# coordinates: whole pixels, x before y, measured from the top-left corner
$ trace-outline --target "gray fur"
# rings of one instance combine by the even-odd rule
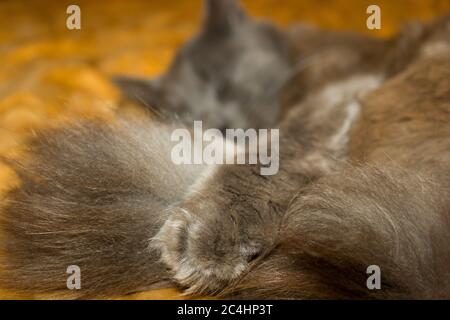
[[[289,76],[293,65],[290,46],[286,35],[269,23],[252,21],[243,11],[235,0],[205,0],[206,10],[202,30],[181,48],[166,74],[157,79],[149,80],[120,77],[115,81],[128,96],[164,114],[175,114],[187,124],[191,125],[193,120],[202,120],[205,127],[224,129],[225,128],[264,128],[273,126],[278,118],[278,96],[279,90]]]
[[[284,89],[296,93],[288,95],[285,118],[274,126],[280,127],[280,172],[273,176],[260,176],[259,165],[200,167],[171,165],[169,136],[174,125],[135,120],[114,125],[91,123],[38,135],[31,144],[32,157],[15,165],[23,184],[9,193],[2,211],[2,248],[5,258],[2,285],[8,288],[34,292],[67,292],[65,268],[75,263],[82,268],[82,297],[103,296],[134,291],[172,281],[194,294],[213,294],[228,298],[449,298],[450,286],[450,217],[450,149],[449,138],[450,65],[447,32],[450,20],[446,18],[428,26],[422,26],[419,35],[403,34],[388,42],[343,36],[338,42],[320,32],[308,34],[312,57],[325,46],[338,57],[318,55],[315,63],[305,65]],[[246,116],[261,113],[252,107],[271,105],[263,114],[276,115],[272,102],[279,93],[281,81],[275,80],[276,95],[265,91],[272,68],[278,74],[273,79],[284,79],[286,65],[272,49],[285,47],[283,42],[268,40],[265,27],[249,21],[233,1],[209,0],[204,30],[180,52],[169,72],[156,85],[132,80],[121,83],[148,96],[150,105],[176,111],[185,122],[192,120],[184,112],[207,122],[209,126],[272,126],[269,120],[256,117],[254,123]],[[366,269],[372,263],[382,268],[382,291],[370,291],[365,287]],[[231,79],[230,98],[217,100],[216,84],[226,84]],[[237,112],[232,111],[233,119],[227,117],[228,103],[236,104]],[[266,44],[268,49],[263,60],[259,55]],[[371,50],[357,48],[361,43],[369,44]],[[249,56],[252,63],[240,66]],[[221,65],[222,60],[231,61],[231,65]]]
[[[201,166],[175,166],[169,158],[172,145],[170,141],[171,127],[142,119],[129,122],[124,120],[117,124],[93,123],[83,123],[63,129],[40,133],[32,139],[29,159],[13,164],[21,179],[21,186],[7,194],[8,201],[2,204],[1,226],[3,238],[1,246],[5,259],[2,263],[1,287],[27,292],[36,292],[87,297],[94,294],[103,296],[163,285],[170,280],[164,266],[158,262],[158,253],[148,248],[149,240],[157,231],[167,216],[166,208],[182,199],[187,189],[202,171]],[[81,269],[81,290],[69,291],[66,286],[67,277],[66,270],[69,265],[78,265]]]
[[[317,117],[307,99],[291,111],[292,115],[300,112],[310,118],[287,117],[281,125],[282,137],[280,147],[282,160],[280,170],[276,176],[260,177],[255,166],[230,166],[219,169],[179,205],[157,234],[155,246],[161,250],[163,260],[173,271],[174,277],[191,292],[215,294],[231,298],[447,298],[450,291],[450,237],[449,167],[450,159],[448,104],[450,97],[450,62],[446,55],[418,62],[362,99],[362,109],[368,108],[366,117],[378,112],[371,121],[392,110],[400,119],[391,124],[386,116],[386,135],[395,130],[394,139],[385,141],[379,137],[360,154],[346,144],[344,149],[329,148],[328,141],[341,117],[340,108]],[[368,265],[378,265],[382,268],[383,290],[370,292],[365,285]],[[364,131],[370,122],[362,122],[360,137],[364,138]],[[308,140],[294,139],[296,131]],[[438,118],[442,126],[432,128]],[[359,96],[356,91],[348,97]],[[389,107],[394,102],[397,109]],[[414,122],[412,129],[408,121]]]

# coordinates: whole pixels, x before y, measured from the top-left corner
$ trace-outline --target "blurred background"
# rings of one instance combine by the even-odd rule
[[[123,74],[149,77],[164,72],[176,49],[198,29],[202,11],[202,0],[100,0],[94,1],[0,0],[0,156],[18,157],[26,135],[37,128],[79,117],[113,117],[120,107],[120,94],[110,81],[112,75]],[[270,20],[284,28],[298,21],[307,22],[329,29],[358,31],[378,37],[387,37],[395,33],[404,22],[412,20],[426,21],[450,11],[450,0],[442,0],[247,0],[242,2],[251,15]],[[366,7],[375,3],[381,8],[382,30],[368,30],[366,26]],[[81,7],[81,30],[67,30],[66,25],[66,8],[73,3]],[[0,196],[18,182],[12,171],[0,161]],[[129,299],[166,298],[180,298],[175,290],[169,289],[137,294],[124,297]],[[15,295],[11,292],[0,292],[0,298],[36,298]]]

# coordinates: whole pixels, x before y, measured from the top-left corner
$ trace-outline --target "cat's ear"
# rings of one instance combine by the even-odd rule
[[[118,76],[113,78],[113,82],[118,86],[124,96],[149,108],[154,110],[160,108],[161,92],[160,86],[161,87],[159,79],[148,79],[136,78],[124,76]]]
[[[224,33],[229,32],[240,25],[246,19],[246,15],[244,11],[240,5],[237,0],[204,0],[205,5],[205,9],[203,27],[203,32],[208,33]]]

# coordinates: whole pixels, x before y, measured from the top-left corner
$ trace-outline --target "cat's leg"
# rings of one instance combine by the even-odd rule
[[[159,248],[162,254],[162,259],[172,270],[177,281],[187,288],[189,293],[218,293],[229,281],[238,277],[246,270],[250,262],[270,251],[277,239],[282,217],[296,184],[286,176],[279,175],[276,179],[260,175],[257,166],[228,166],[212,167],[192,190],[186,200],[180,205],[172,208],[171,215],[152,242],[153,246]]]
[[[290,201],[298,189],[305,186],[331,170],[337,159],[328,156],[333,152],[327,149],[314,148],[303,143],[292,140],[288,142],[282,140],[286,145],[283,149],[286,154],[277,174],[269,176],[261,175],[261,165],[225,165],[211,166],[203,171],[202,175],[190,189],[184,200],[169,210],[170,216],[158,233],[152,240],[152,246],[160,250],[163,261],[172,269],[174,277],[179,283],[188,288],[188,293],[216,293],[247,270],[251,262],[263,257],[276,245],[283,218]],[[289,157],[290,153],[301,153],[302,157]]]
[[[448,172],[437,168],[415,172],[393,167],[350,166],[339,173],[327,175],[301,189],[285,208],[286,199],[274,199],[263,194],[269,189],[251,189],[255,182],[243,177],[243,172],[235,171],[235,184],[212,184],[177,208],[154,240],[161,250],[163,259],[173,270],[177,281],[189,288],[190,293],[215,293],[228,298],[442,298],[450,287],[450,252],[445,244],[450,242],[448,213],[450,209]],[[381,268],[382,290],[369,290],[367,286],[368,267],[374,265]],[[284,194],[292,194],[292,185],[289,181]],[[214,195],[226,193],[226,198]],[[273,188],[282,188],[277,183]],[[238,191],[235,185],[242,185]]]
[[[173,208],[171,216],[154,239],[153,244],[161,250],[163,260],[174,272],[175,278],[182,284],[190,288],[192,292],[212,292],[221,289],[225,283],[238,277],[249,266],[248,262],[258,255],[263,255],[274,245],[284,211],[295,191],[321,176],[334,170],[346,152],[346,146],[352,122],[357,118],[359,107],[353,98],[357,93],[372,88],[378,84],[378,79],[370,75],[349,78],[342,82],[325,88],[323,92],[311,97],[291,110],[287,119],[280,124],[280,171],[273,176],[262,176],[258,165],[213,166],[206,170],[185,200],[178,206]]]

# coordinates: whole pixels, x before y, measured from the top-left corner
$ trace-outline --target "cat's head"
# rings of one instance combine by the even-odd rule
[[[277,119],[279,89],[287,78],[291,68],[290,46],[286,36],[273,25],[262,22],[256,22],[249,18],[235,0],[205,0],[205,11],[203,25],[198,34],[180,49],[166,74],[156,79],[138,79],[123,77],[116,78],[116,82],[125,95],[164,114],[174,114],[184,122],[191,124],[193,120],[202,120],[205,127],[222,129],[227,128],[270,127]]]

